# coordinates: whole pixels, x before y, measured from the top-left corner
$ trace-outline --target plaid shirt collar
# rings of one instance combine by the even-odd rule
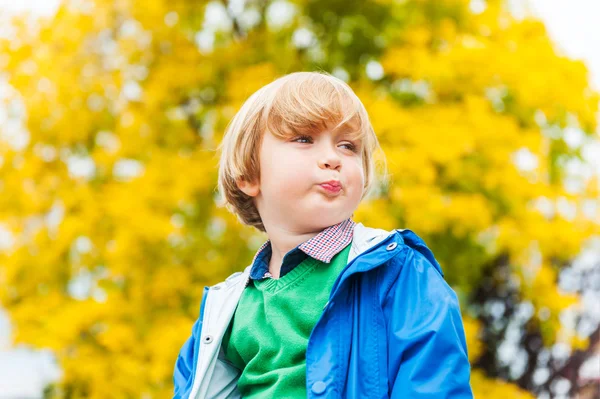
[[[328,227],[315,236],[301,244],[287,253],[284,257],[282,265],[282,272],[287,263],[291,263],[292,268],[298,264],[293,260],[299,258],[299,251],[313,258],[329,264],[333,257],[346,247],[352,241],[354,229],[356,223],[349,218],[335,225]],[[267,240],[258,250],[253,259],[250,277],[253,279],[260,279],[268,277],[272,277],[268,271],[268,266],[271,253],[271,247],[270,240]]]

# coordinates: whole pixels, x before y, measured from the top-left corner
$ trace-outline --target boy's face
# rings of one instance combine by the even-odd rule
[[[352,216],[361,199],[365,182],[360,142],[351,139],[342,129],[336,132],[328,130],[315,135],[300,135],[287,139],[280,139],[268,132],[264,134],[260,150],[260,181],[252,183],[240,182],[239,186],[242,191],[255,198],[255,203],[267,232],[272,227],[292,232],[315,232],[340,222]]]

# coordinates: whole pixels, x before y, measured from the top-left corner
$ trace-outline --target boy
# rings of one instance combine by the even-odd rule
[[[423,241],[410,230],[400,229],[389,232],[355,223],[351,216],[374,182],[373,153],[379,146],[363,104],[345,82],[325,73],[299,72],[281,77],[250,96],[228,126],[221,148],[219,187],[227,206],[243,222],[267,233],[268,241],[258,250],[250,266],[212,287],[205,287],[200,315],[187,342],[182,347],[174,369],[175,398],[472,398],[467,348],[456,293],[446,284],[440,266]]]

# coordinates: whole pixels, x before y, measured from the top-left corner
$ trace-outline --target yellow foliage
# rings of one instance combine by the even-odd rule
[[[463,321],[468,351],[468,356],[471,363],[477,360],[481,354],[483,349],[482,341],[481,343],[479,336],[481,327],[479,322],[475,319],[471,318],[467,316],[463,316]]]
[[[472,386],[475,398],[488,399],[502,399],[507,397],[521,399],[533,399],[536,397],[528,392],[519,388],[514,385],[501,380],[487,378],[480,370],[473,370],[471,376],[471,386]]]
[[[10,233],[13,245],[0,251],[0,300],[15,327],[14,342],[50,348],[55,352],[64,376],[55,388],[54,397],[90,398],[171,396],[174,361],[198,314],[203,288],[244,267],[266,236],[239,224],[235,217],[215,205],[217,160],[215,150],[228,122],[249,94],[279,76],[292,71],[324,69],[345,76],[364,103],[386,154],[391,186],[381,187],[380,196],[360,205],[354,219],[382,229],[409,228],[425,239],[439,260],[449,281],[480,275],[488,260],[506,255],[519,284],[519,295],[533,304],[546,346],[559,340],[581,349],[588,342],[560,326],[559,313],[579,300],[557,290],[557,262],[574,258],[584,241],[599,231],[598,218],[583,215],[582,202],[599,200],[599,180],[591,177],[577,194],[568,191],[562,183],[563,160],[577,154],[547,132],[575,126],[591,137],[597,126],[598,94],[590,89],[584,64],[557,55],[541,23],[527,18],[519,22],[505,13],[502,1],[488,1],[482,14],[470,13],[468,0],[435,1],[442,11],[431,14],[431,0],[373,1],[364,12],[355,3],[321,2],[316,16],[313,2],[295,1],[296,13],[286,26],[274,27],[257,7],[260,18],[252,28],[244,26],[251,18],[223,23],[205,18],[217,9],[230,19],[234,14],[219,2],[130,1],[93,0],[79,6],[65,1],[54,16],[31,26],[19,17],[14,22],[15,40],[0,39],[0,93],[0,111],[7,109],[10,122],[0,125],[0,227]],[[489,378],[474,369],[472,383],[477,397],[532,397],[513,385]],[[485,349],[479,338],[484,325],[466,315],[464,321],[470,361],[475,362]],[[535,205],[541,200],[575,206],[573,218],[558,212],[549,217]],[[384,78],[372,80],[365,75],[365,63],[373,59],[383,66]],[[515,153],[522,151],[536,162],[526,170],[515,165]],[[308,47],[296,46],[299,27],[314,34]],[[25,134],[27,143],[20,147],[10,143],[15,130]],[[474,278],[462,293],[465,299],[480,282]]]
[[[516,270],[521,282],[523,298],[531,302],[536,312],[535,317],[540,322],[542,335],[545,345],[552,345],[556,339],[556,334],[560,331],[561,327],[559,316],[561,312],[571,306],[578,304],[579,299],[577,295],[569,294],[561,292],[557,285],[556,271],[549,265],[543,261],[537,264],[531,262],[524,264]]]

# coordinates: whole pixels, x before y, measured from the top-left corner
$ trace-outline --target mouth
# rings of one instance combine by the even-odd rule
[[[331,181],[325,182],[320,184],[319,186],[323,188],[326,192],[333,194],[337,194],[341,191],[342,187],[341,183],[338,181],[333,180]]]

